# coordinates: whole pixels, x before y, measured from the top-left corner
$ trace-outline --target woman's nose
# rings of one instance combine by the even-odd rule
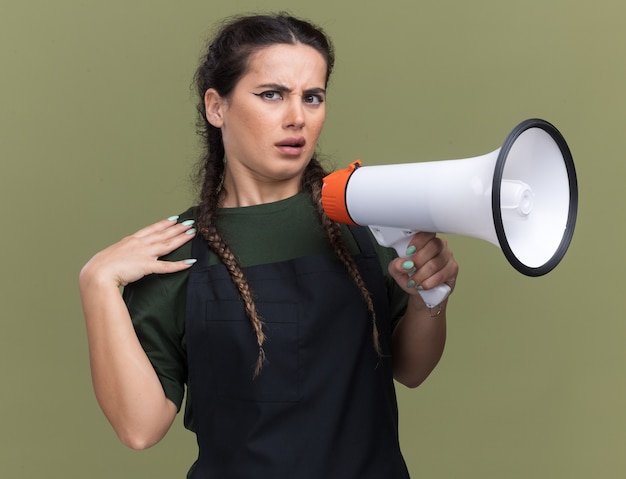
[[[304,106],[300,98],[292,98],[288,103],[286,116],[285,121],[285,128],[295,128],[299,129],[303,127],[305,123],[305,119]]]

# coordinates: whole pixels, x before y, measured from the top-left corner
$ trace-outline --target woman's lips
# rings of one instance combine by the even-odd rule
[[[290,156],[298,156],[303,152],[306,141],[303,137],[293,137],[282,140],[275,145],[279,152],[285,155]]]

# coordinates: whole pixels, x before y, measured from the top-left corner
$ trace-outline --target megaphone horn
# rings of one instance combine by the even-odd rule
[[[372,166],[363,166],[359,159],[345,169],[334,172],[324,178],[322,201],[326,213],[332,220],[348,224],[368,226],[380,245],[394,247],[399,256],[403,256],[411,237],[418,231],[457,234],[484,239],[500,247],[510,264],[518,271],[528,276],[544,275],[556,267],[566,253],[572,239],[577,215],[578,195],[577,180],[572,155],[564,138],[552,124],[542,119],[528,119],[515,127],[499,149],[485,155],[465,159]],[[447,297],[450,288],[444,287],[422,292],[428,305],[433,307]]]

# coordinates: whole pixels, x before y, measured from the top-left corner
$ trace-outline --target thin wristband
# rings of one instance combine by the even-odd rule
[[[434,318],[438,317],[441,314],[442,310],[441,305],[440,307],[439,305],[434,308],[428,308],[429,312],[429,317]],[[436,307],[436,310],[433,314],[433,309],[435,309]]]

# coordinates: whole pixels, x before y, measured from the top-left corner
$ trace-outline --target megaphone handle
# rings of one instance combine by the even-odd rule
[[[399,257],[406,257],[406,250],[412,238],[417,232],[415,231],[390,227],[369,226],[375,238],[380,245],[388,247],[393,247],[396,251]],[[428,308],[433,308],[437,306],[447,298],[452,289],[446,284],[442,284],[428,290],[418,289],[418,290]]]

